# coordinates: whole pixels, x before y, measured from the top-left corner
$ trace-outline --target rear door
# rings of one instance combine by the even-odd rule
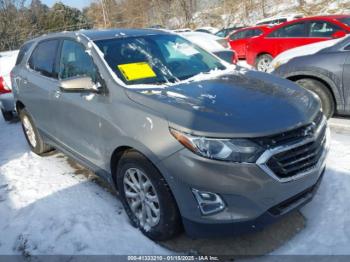
[[[58,83],[57,54],[59,40],[53,39],[40,41],[33,51],[28,61],[27,70],[22,70],[21,77],[19,80],[21,96],[24,100],[24,103],[27,109],[34,119],[35,124],[40,130],[52,135],[54,134],[55,109],[52,104],[51,100],[54,90]]]
[[[289,24],[278,29],[270,33],[266,38],[265,44],[271,47],[272,56],[276,56],[280,53],[286,50],[303,45],[308,43],[307,22],[299,22],[297,23]]]

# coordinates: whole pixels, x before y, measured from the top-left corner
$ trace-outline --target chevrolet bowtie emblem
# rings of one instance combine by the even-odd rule
[[[316,125],[317,124],[313,123],[311,124],[305,128],[303,132],[303,136],[308,137],[313,137],[315,133],[316,127]]]

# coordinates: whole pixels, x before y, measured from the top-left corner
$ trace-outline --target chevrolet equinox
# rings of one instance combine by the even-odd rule
[[[320,102],[313,94],[286,80],[260,72],[246,70],[237,66],[230,65],[176,34],[159,30],[115,29],[56,33],[39,37],[24,44],[20,51],[17,63],[11,74],[16,106],[28,144],[34,153],[41,155],[55,148],[87,167],[116,187],[131,223],[153,240],[170,239],[183,229],[190,235],[195,237],[231,235],[261,228],[311,200],[317,189],[325,168],[325,160],[328,150],[329,133],[326,120],[320,109]]]

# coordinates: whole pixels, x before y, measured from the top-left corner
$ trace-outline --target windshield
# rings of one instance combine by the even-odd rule
[[[346,18],[342,18],[338,19],[339,21],[347,25],[348,26],[350,26],[350,17],[344,17]]]
[[[199,74],[208,72],[212,70],[223,70],[227,68],[214,56],[181,37],[176,35],[147,35],[147,36],[119,38],[104,40],[98,40],[94,42],[104,54],[104,58],[110,67],[124,83],[129,85],[136,84],[159,84],[184,80]]]

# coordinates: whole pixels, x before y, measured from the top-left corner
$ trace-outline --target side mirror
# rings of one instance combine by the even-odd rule
[[[346,36],[346,32],[342,31],[336,31],[336,32],[332,34],[332,38],[334,39],[341,38]]]
[[[99,83],[94,83],[91,77],[85,76],[83,77],[79,77],[71,79],[63,80],[60,83],[60,89],[61,89],[66,92],[85,92],[100,93],[102,89],[102,85]]]

